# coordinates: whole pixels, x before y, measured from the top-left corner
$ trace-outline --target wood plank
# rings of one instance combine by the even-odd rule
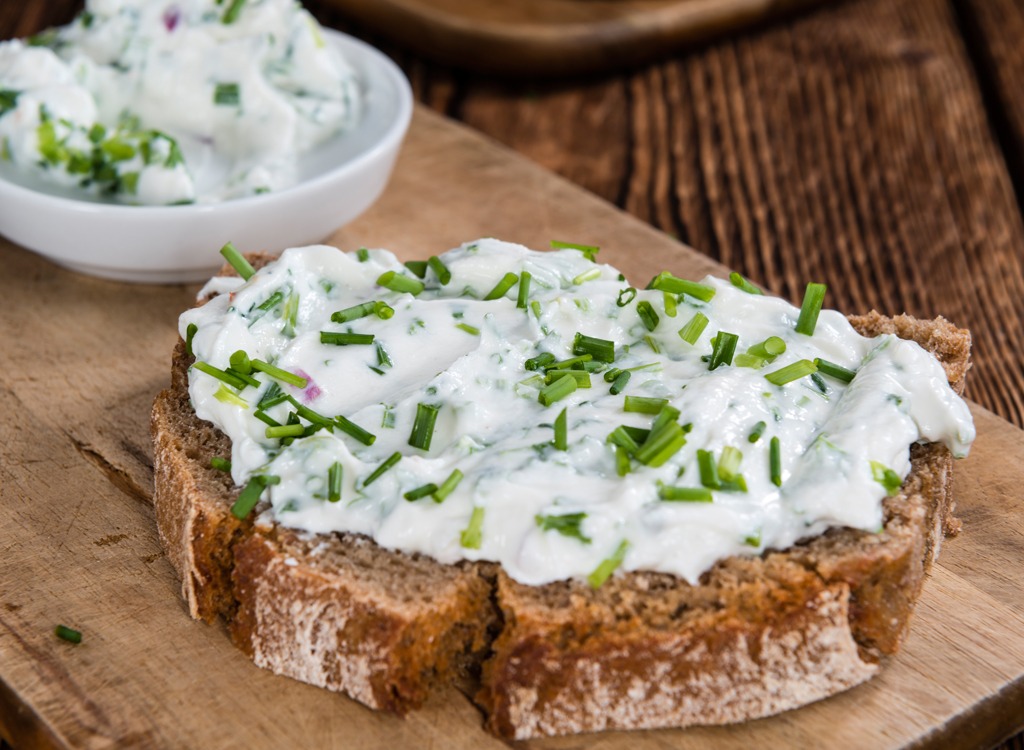
[[[178,599],[178,582],[159,549],[150,506],[110,483],[78,446],[86,440],[107,465],[145,482],[145,462],[133,467],[134,453],[149,451],[138,399],[118,395],[153,394],[166,379],[177,314],[189,303],[197,288],[122,285],[80,277],[0,240],[0,263],[16,272],[0,276],[0,330],[20,332],[6,344],[15,365],[0,369],[0,685],[0,733],[26,746],[83,747],[261,747],[382,746],[500,747],[505,745],[482,732],[480,715],[464,695],[451,688],[404,720],[376,714],[342,697],[258,670],[231,645],[222,629],[190,621]],[[981,438],[954,482],[965,517],[965,532],[947,543],[941,563],[926,587],[905,651],[887,663],[878,678],[843,695],[788,714],[735,727],[596,735],[522,743],[529,748],[617,748],[811,746],[827,735],[838,746],[896,747],[915,742],[934,747],[967,735],[977,745],[995,741],[1013,729],[1024,707],[1024,501],[1016,490],[1024,479],[1024,435],[984,410],[975,410]],[[437,251],[471,236],[494,234],[540,246],[551,236],[603,237],[606,257],[639,279],[667,266],[692,277],[717,266],[624,213],[469,132],[420,109],[393,182],[374,210],[332,238],[340,247],[391,245],[407,256]],[[82,628],[86,640],[77,648],[54,639],[51,629],[58,621]]]

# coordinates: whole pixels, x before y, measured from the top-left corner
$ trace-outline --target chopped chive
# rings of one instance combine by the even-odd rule
[[[747,353],[739,353],[734,356],[733,365],[737,367],[744,367],[754,369],[761,369],[767,362],[767,360],[757,356]]]
[[[735,481],[739,474],[739,469],[743,456],[742,452],[738,449],[732,446],[725,446],[718,461],[717,468],[718,474],[721,479],[725,481]]]
[[[404,493],[403,497],[408,501],[412,502],[428,496],[432,495],[438,491],[437,485],[432,483],[428,483]]]
[[[560,515],[535,515],[535,522],[544,532],[553,530],[564,536],[577,539],[585,544],[589,544],[593,541],[582,532],[581,525],[587,516],[585,512],[579,512]]]
[[[660,467],[676,454],[686,443],[685,433],[677,422],[672,421],[656,429],[653,427],[648,437],[634,456],[639,462],[652,467]]]
[[[60,624],[55,627],[55,636],[70,643],[79,644],[82,640],[82,632]]]
[[[589,261],[596,262],[596,256],[601,248],[597,246],[551,240],[551,249],[571,249],[580,251]]]
[[[663,302],[665,309],[666,315],[673,318],[677,316],[677,299],[675,295],[669,292],[663,292]]]
[[[530,309],[533,314],[538,321],[540,320],[542,313],[542,309],[541,304],[539,300],[532,300],[530,303]],[[547,329],[542,326],[542,330],[546,333]]]
[[[624,370],[617,368],[612,368],[605,372],[604,379],[607,383],[612,383]]]
[[[273,378],[298,388],[305,388],[308,384],[308,380],[305,378],[284,370],[258,359],[253,359],[251,362],[253,369],[263,372]]]
[[[334,417],[334,424],[341,430],[359,442],[368,446],[374,443],[376,436],[360,427],[343,416]]]
[[[377,480],[386,472],[401,460],[402,454],[396,451],[381,463],[366,479],[363,483],[363,487],[368,486]]]
[[[763,291],[737,272],[732,272],[729,276],[729,279],[732,285],[747,293],[755,295],[763,295]]]
[[[522,309],[526,309],[529,297],[529,293],[532,280],[532,276],[528,271],[523,271],[520,276],[517,300],[517,308]]]
[[[213,100],[215,105],[222,106],[238,106],[240,103],[240,87],[238,83],[234,82],[222,82],[215,85]]]
[[[336,332],[320,331],[320,341],[322,344],[343,346],[352,345],[369,345],[374,343],[375,339],[375,334],[364,334],[344,332]]]
[[[484,507],[476,506],[473,509],[467,528],[460,533],[460,543],[462,547],[472,549],[479,549],[482,542],[482,528],[484,516]]]
[[[356,251],[357,260],[363,264],[368,261],[370,257],[368,248],[362,247]]]
[[[659,323],[660,319],[650,302],[643,300],[637,303],[637,312],[643,324],[648,331],[654,331]]]
[[[554,354],[547,352],[543,352],[535,357],[525,360],[525,367],[527,370],[534,371],[548,367],[556,362],[556,358]]]
[[[711,490],[703,487],[678,487],[665,485],[661,484],[658,493],[660,499],[666,501],[699,502],[713,502],[713,496]]]
[[[258,419],[263,422],[269,426],[279,426],[281,424],[267,414],[262,410],[263,409],[258,408],[254,412],[254,417]]]
[[[426,286],[421,281],[399,274],[394,271],[386,271],[376,280],[378,285],[399,293],[408,293],[415,296],[421,293]]]
[[[618,395],[626,386],[631,376],[631,372],[627,371],[622,371],[615,377],[609,390],[612,395]]]
[[[610,363],[614,361],[614,342],[612,341],[584,335],[578,331],[575,335],[573,345],[573,353],[579,355],[591,354],[595,360],[603,362]]]
[[[432,404],[418,403],[412,431],[407,443],[412,446],[423,450],[429,450],[437,417],[440,407]]]
[[[667,271],[663,271],[653,278],[647,288],[679,294],[687,294],[707,303],[715,296],[715,291],[712,287],[676,277]]]
[[[806,287],[805,294],[795,329],[798,334],[813,335],[827,288],[826,284],[808,283]]]
[[[575,379],[578,388],[592,388],[590,373],[583,370],[562,370],[552,369],[547,372],[544,379],[545,385],[549,385],[562,377],[567,376]]]
[[[255,270],[249,262],[239,252],[230,241],[221,248],[220,253],[225,259],[234,269],[242,279],[247,281],[255,274]]]
[[[662,408],[668,404],[668,399],[636,396],[625,396],[624,411],[626,412],[650,414],[655,415],[661,412]]]
[[[249,407],[248,402],[232,391],[225,385],[220,385],[214,396],[220,402],[233,405],[245,409]]]
[[[329,467],[328,474],[328,502],[336,502],[340,501],[342,493],[342,488],[343,468],[340,462],[336,461]]]
[[[241,374],[248,375],[252,370],[251,361],[247,354],[244,350],[238,350],[230,355],[229,360],[231,369],[235,370],[236,374]]]
[[[629,453],[622,446],[615,446],[616,473],[620,478],[625,476],[631,471],[631,463]]]
[[[822,394],[827,394],[829,390],[828,385],[819,373],[815,372],[810,375],[811,381]]]
[[[451,273],[438,256],[434,255],[428,259],[427,264],[431,270],[433,270],[442,286],[447,285],[451,279]]]
[[[538,394],[538,400],[543,406],[548,406],[566,397],[577,390],[578,384],[576,378],[569,376],[564,376],[557,379],[541,388]]]
[[[473,335],[480,335],[480,330],[476,327],[463,322],[455,324],[455,327],[466,332],[467,333]]]
[[[617,296],[616,305],[619,307],[624,307],[635,299],[637,292],[636,288],[630,286],[620,291]]]
[[[404,266],[420,279],[425,278],[426,272],[429,267],[427,261],[414,260],[404,262]]]
[[[623,562],[629,546],[628,540],[623,540],[612,555],[601,562],[594,571],[590,573],[587,579],[590,586],[594,589],[600,588]]]
[[[459,469],[454,469],[449,476],[433,494],[434,503],[442,503],[447,497],[456,488],[463,478],[463,474]]]
[[[577,369],[584,366],[594,358],[592,354],[587,353],[571,358],[555,362],[545,366],[545,371],[556,370],[562,370]]]
[[[237,370],[232,367],[227,367],[225,372],[237,378],[247,385],[257,388],[261,385],[260,381],[249,375]]]
[[[210,467],[223,472],[230,472],[232,467],[231,461],[218,456],[213,456],[210,460]]]
[[[716,337],[712,353],[709,362],[709,370],[714,370],[723,364],[731,366],[738,340],[738,335],[720,330]]]
[[[775,436],[770,439],[770,474],[771,480],[777,487],[781,487],[782,480],[781,450],[779,437]]]
[[[613,430],[608,436],[607,441],[626,451],[627,456],[633,456],[639,449],[641,441],[639,441],[630,434],[626,426],[621,425]]]
[[[285,300],[283,312],[284,324],[282,327],[282,333],[288,337],[293,338],[295,334],[295,328],[297,321],[299,301],[299,294],[292,293],[288,295],[287,299]]]
[[[189,323],[186,330],[185,346],[187,354],[194,357],[192,346],[194,337],[198,330],[198,326],[194,323]]]
[[[265,436],[269,439],[277,439],[291,437],[301,437],[305,431],[305,427],[300,424],[288,424],[277,426],[268,426],[265,430]]]
[[[692,345],[696,343],[702,333],[708,324],[709,320],[705,314],[697,311],[684,327],[679,330],[678,335],[687,343]]]
[[[271,381],[270,387],[265,392],[258,404],[258,408],[263,410],[271,408],[287,400],[288,396],[282,392],[279,384],[275,381]]]
[[[564,407],[554,422],[554,446],[557,450],[566,451],[568,446],[567,407]]]
[[[766,428],[766,422],[762,421],[758,421],[748,436],[748,442],[755,443],[761,438]]]
[[[195,361],[191,367],[213,377],[222,382],[241,391],[247,385],[240,378],[207,363],[202,361]]]
[[[272,309],[283,300],[283,292],[280,290],[276,291],[262,303],[255,308],[265,312]]]
[[[697,453],[698,468],[700,473],[701,484],[705,487],[712,489],[721,489],[721,483],[713,453],[707,450],[699,449]]]
[[[803,359],[790,364],[778,370],[768,373],[764,376],[767,380],[775,385],[781,386],[816,372],[817,368],[813,361]]]
[[[234,23],[237,19],[246,1],[247,0],[231,0],[231,2],[221,19],[222,23],[226,25]]]
[[[390,368],[393,367],[393,362],[388,353],[381,342],[377,340],[375,347],[377,356],[378,366]]]
[[[834,363],[820,358],[815,358],[813,362],[817,368],[818,372],[846,383],[851,382],[855,376],[856,372]]]
[[[903,481],[895,471],[879,462],[871,460],[870,465],[873,479],[884,487],[888,496],[894,496],[898,494]]]
[[[786,352],[787,346],[784,340],[776,336],[771,336],[747,349],[747,353],[767,361],[771,362],[778,356]]]
[[[344,323],[371,315],[377,313],[377,305],[382,303],[375,301],[368,301],[333,313],[331,316],[331,321],[337,323]]]
[[[580,285],[588,281],[595,280],[599,278],[601,274],[600,268],[595,267],[585,271],[573,278],[572,283],[575,285]]]
[[[516,283],[519,279],[518,275],[514,273],[508,272],[502,278],[488,294],[482,298],[485,301],[492,301],[503,297]]]
[[[659,430],[665,426],[677,420],[680,415],[680,411],[676,408],[670,405],[666,404],[660,411],[652,424],[651,429],[652,432]],[[626,428],[629,429],[637,429],[635,428]]]
[[[376,301],[374,304],[374,312],[380,320],[387,320],[393,317],[395,313],[394,309],[384,301]]]
[[[253,475],[239,494],[230,511],[233,516],[240,520],[246,518],[252,511],[258,503],[263,492],[266,487],[280,482],[280,478],[272,475]]]
[[[660,346],[657,342],[651,335],[648,334],[643,336],[643,340],[654,353],[659,354],[662,352]]]

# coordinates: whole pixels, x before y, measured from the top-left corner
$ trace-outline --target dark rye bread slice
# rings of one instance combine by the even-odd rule
[[[432,683],[482,664],[478,699],[495,733],[514,739],[615,728],[642,728],[727,723],[773,714],[834,694],[871,677],[880,655],[896,652],[951,510],[949,451],[935,445],[914,447],[912,472],[900,495],[885,502],[885,531],[874,535],[840,528],[788,550],[722,560],[695,587],[670,575],[641,572],[615,576],[596,592],[582,582],[561,582],[539,587],[521,586],[487,563],[444,566],[426,557],[385,550],[366,538],[348,534],[312,535],[236,519],[228,511],[238,492],[226,474],[209,468],[209,457],[229,455],[227,438],[193,414],[187,392],[187,356],[180,342],[174,360],[171,388],[158,396],[153,413],[156,467],[155,501],[161,540],[182,580],[182,591],[192,616],[210,621],[223,617],[235,642],[259,664],[278,673],[343,692],[369,706],[401,713],[422,703]],[[864,334],[891,332],[915,340],[938,355],[958,391],[968,366],[969,335],[945,322],[872,315],[851,319]]]

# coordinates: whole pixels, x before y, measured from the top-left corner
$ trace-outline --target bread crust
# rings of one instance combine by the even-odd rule
[[[882,656],[898,651],[929,566],[938,553],[943,531],[953,531],[950,452],[938,445],[913,446],[912,470],[899,495],[885,500],[885,526],[880,534],[838,528],[786,550],[720,560],[695,586],[668,574],[638,572],[616,575],[597,591],[575,580],[534,587],[521,585],[490,564],[443,565],[425,557],[386,550],[366,538],[349,534],[313,535],[236,519],[228,511],[237,493],[228,476],[209,467],[210,456],[229,454],[228,438],[193,413],[187,391],[188,357],[180,341],[172,363],[172,386],[155,401],[152,423],[155,451],[155,506],[161,541],[182,581],[182,595],[192,617],[210,622],[223,617],[235,642],[262,668],[343,693],[371,707],[401,713],[422,704],[432,683],[482,666],[476,698],[496,735],[516,739],[590,731],[731,723],[778,713],[841,692],[872,677]],[[916,341],[939,357],[954,388],[961,393],[969,362],[970,334],[941,319],[888,318],[873,312],[850,320],[863,334],[893,333]]]

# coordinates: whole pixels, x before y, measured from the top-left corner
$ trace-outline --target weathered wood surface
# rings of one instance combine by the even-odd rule
[[[177,314],[192,301],[197,287],[153,287],[118,284],[80,277],[0,240],[0,296],[5,365],[0,371],[0,732],[18,747],[423,747],[480,748],[504,746],[481,730],[481,717],[466,697],[452,688],[404,720],[376,714],[339,696],[260,671],[232,646],[223,630],[189,620],[180,601],[175,575],[159,549],[149,499],[152,477],[147,421],[149,400],[167,381]],[[907,647],[874,680],[841,696],[788,714],[738,727],[609,734],[523,743],[535,748],[810,747],[827,736],[834,747],[891,747],[994,742],[1013,729],[1024,702],[1024,500],[1016,490],[1024,480],[1024,442],[1021,431],[978,408],[979,442],[955,480],[966,532],[948,543],[921,600]],[[469,237],[492,233],[539,246],[552,236],[603,237],[605,257],[639,279],[665,267],[692,276],[717,268],[711,261],[566,182],[425,111],[419,111],[392,185],[372,212],[332,238],[339,246],[380,245],[401,248],[404,256],[423,256]],[[51,630],[58,621],[83,630],[84,642],[74,647],[56,639]]]

